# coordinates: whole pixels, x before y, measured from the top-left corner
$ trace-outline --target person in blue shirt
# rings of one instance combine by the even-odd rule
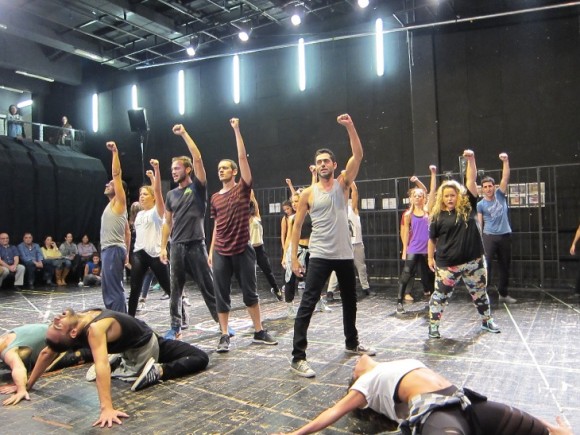
[[[33,289],[34,285],[36,271],[44,271],[44,262],[43,264],[44,257],[38,244],[33,243],[33,235],[28,232],[23,235],[23,242],[18,245],[18,250],[20,258],[20,261],[26,269],[26,282],[28,288]]]
[[[499,186],[495,186],[495,181],[492,177],[486,176],[481,180],[483,198],[477,205],[477,214],[480,227],[484,229],[482,234],[487,266],[490,271],[493,258],[497,257],[499,277],[498,289],[500,302],[515,303],[516,299],[508,295],[508,287],[511,258],[511,229],[508,214],[508,207],[506,195],[510,176],[510,170],[509,159],[507,153],[500,153],[499,158],[503,163],[502,176]]]
[[[0,267],[2,268],[0,272],[0,287],[5,279],[9,274],[14,274],[15,280],[14,285],[18,287],[23,285],[25,267],[20,264],[19,254],[17,248],[9,244],[9,235],[6,233],[0,233]]]

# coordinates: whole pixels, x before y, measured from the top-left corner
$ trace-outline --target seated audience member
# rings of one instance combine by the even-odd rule
[[[3,401],[4,406],[13,404],[23,399],[29,400],[29,395],[26,388],[27,374],[34,366],[41,351],[46,346],[45,341],[49,324],[28,324],[10,330],[0,336],[0,361],[10,368],[14,384],[0,386],[0,394],[12,394],[9,398]],[[74,365],[92,361],[92,356],[89,349],[85,348],[79,350],[62,353],[46,371],[51,371]]]
[[[352,383],[346,395],[333,406],[323,412],[313,420],[292,433],[297,434],[308,434],[320,431],[329,426],[351,411],[367,409],[383,415],[398,423],[402,434],[438,435],[443,434],[473,434],[548,435],[572,435],[572,429],[558,416],[558,425],[553,425],[516,408],[498,402],[488,401],[486,397],[465,388],[456,387],[448,380],[415,359],[407,359],[384,362],[379,362],[366,355],[362,355],[357,361],[353,372]]]
[[[43,262],[44,258],[39,245],[33,242],[33,235],[30,232],[24,233],[23,240],[18,246],[18,249],[20,258],[20,262],[26,269],[26,284],[28,288],[32,289],[34,288],[35,276],[38,271],[44,272],[44,266]]]
[[[101,267],[100,258],[99,254],[95,253],[94,252],[92,261],[89,261],[85,266],[83,281],[83,286],[93,286],[101,284]]]
[[[7,233],[0,233],[0,267],[8,270],[8,272],[5,271],[0,274],[0,287],[5,279],[8,275],[14,275],[15,280],[14,285],[18,287],[23,285],[25,271],[25,267],[19,264],[19,255],[18,250],[16,247],[9,244],[9,237]]]
[[[85,266],[87,262],[91,261],[93,254],[98,252],[95,246],[91,243],[87,234],[82,236],[82,241],[77,246],[78,250],[77,252],[80,259],[78,269],[78,273],[79,277],[84,277],[84,272]],[[82,279],[78,280],[82,282]]]
[[[47,285],[54,285],[52,279],[53,275],[55,276],[57,285],[62,285],[62,276],[64,264],[63,258],[56,244],[51,236],[45,236],[44,245],[40,248],[44,258],[45,277]]]
[[[73,236],[71,233],[67,233],[64,242],[60,245],[59,250],[63,257],[63,268],[61,281],[61,285],[66,285],[66,279],[68,275],[71,270],[76,271],[78,267],[79,258],[78,253],[78,249],[77,245],[73,241]]]
[[[114,408],[112,402],[110,377],[128,380],[137,377],[130,390],[136,391],[150,386],[158,382],[189,375],[203,370],[208,366],[209,359],[206,353],[192,345],[178,340],[168,340],[156,335],[150,327],[140,320],[123,313],[105,309],[93,309],[76,313],[70,307],[54,317],[46,336],[47,347],[42,350],[27,383],[27,390],[30,390],[38,379],[60,352],[81,347],[90,347],[95,364],[87,371],[87,380],[95,380],[100,402],[100,416],[93,426],[112,427],[113,423],[121,424],[121,417],[129,417],[126,413]],[[108,354],[120,354],[121,361],[119,365],[109,360]]]

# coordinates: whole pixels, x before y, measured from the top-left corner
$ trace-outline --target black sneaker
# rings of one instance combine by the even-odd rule
[[[253,343],[269,345],[276,345],[279,343],[271,337],[266,330],[261,330],[263,331],[256,332],[254,333],[253,342]]]
[[[131,387],[131,391],[137,391],[158,383],[160,380],[160,375],[159,364],[155,364],[155,360],[153,357],[148,360],[140,375]]]
[[[441,338],[441,336],[439,332],[439,326],[434,324],[430,324],[429,326],[429,330],[428,334],[430,338]]]
[[[493,319],[488,319],[490,320],[484,321],[482,323],[481,329],[490,332],[495,333],[499,333],[501,332],[499,328]]]
[[[278,301],[282,301],[283,299],[283,295],[280,289],[278,288],[271,288],[271,293],[276,297]]]
[[[406,313],[406,310],[404,308],[402,303],[397,303],[396,311],[396,315],[397,314],[401,315]]]
[[[345,348],[345,352],[351,354],[364,355],[375,356],[376,354],[376,350],[372,347],[359,344],[357,347],[353,348]]]
[[[217,354],[218,353],[222,353],[229,352],[230,341],[230,337],[228,334],[225,334],[221,335],[220,340],[216,349]]]
[[[329,302],[333,302],[335,300],[334,297],[334,293],[331,291],[327,291],[326,297],[326,301]]]
[[[183,305],[182,304],[183,309],[182,310],[182,321],[181,328],[182,330],[185,329],[189,328],[189,321],[190,317],[187,311]]]

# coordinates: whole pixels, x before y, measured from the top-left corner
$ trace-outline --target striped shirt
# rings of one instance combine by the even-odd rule
[[[224,256],[232,256],[244,252],[249,241],[250,237],[248,221],[250,217],[250,200],[251,186],[246,184],[242,178],[233,188],[226,192],[222,193],[218,192],[212,195],[210,216],[215,220],[215,231],[214,249],[220,254]]]

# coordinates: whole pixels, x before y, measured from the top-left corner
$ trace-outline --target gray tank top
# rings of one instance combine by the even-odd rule
[[[330,191],[326,192],[319,188],[317,184],[313,186],[313,201],[310,211],[310,215],[312,222],[312,232],[310,238],[310,258],[338,259],[353,259],[353,253],[347,216],[347,206],[344,193],[339,183],[335,180]]]
[[[113,212],[110,201],[102,214],[101,223],[101,229],[100,236],[101,250],[114,246],[122,247],[126,249],[125,242],[125,229],[127,222],[127,218],[126,214],[119,215]]]

